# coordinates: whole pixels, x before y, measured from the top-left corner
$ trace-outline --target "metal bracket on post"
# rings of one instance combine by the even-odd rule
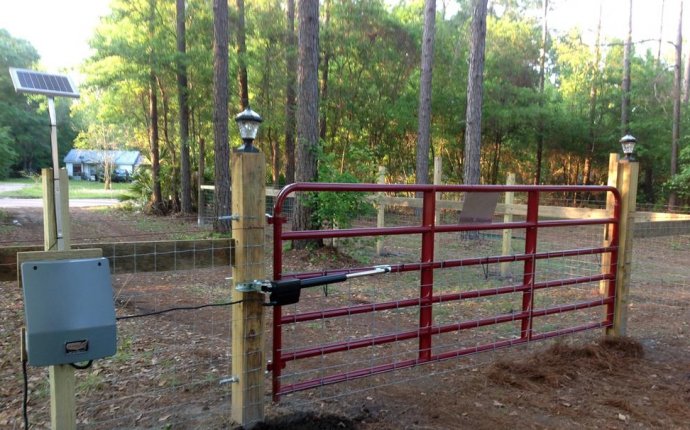
[[[235,375],[219,379],[219,385],[222,385],[230,383],[239,383],[239,377]]]
[[[218,220],[221,221],[239,221],[240,219],[240,215],[238,214],[230,214],[232,215],[227,215],[218,217]]]
[[[239,283],[235,286],[236,291],[243,292],[264,292],[266,287],[267,289],[271,285],[271,281],[266,280],[262,281],[258,280],[253,280],[255,281]]]

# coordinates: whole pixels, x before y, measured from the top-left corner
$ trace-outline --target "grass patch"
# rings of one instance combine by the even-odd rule
[[[123,195],[127,192],[129,184],[123,183],[112,183],[112,190],[105,190],[103,182],[77,181],[73,180],[69,182],[69,197],[75,199],[116,199]],[[18,190],[0,192],[0,197],[7,198],[42,198],[42,188],[41,181],[36,182],[30,179],[16,179],[5,182],[15,184],[23,184],[26,186]]]
[[[77,392],[83,392],[86,394],[99,390],[103,387],[105,381],[104,377],[100,375],[100,369],[96,369],[96,370],[86,374],[79,378],[76,388]]]

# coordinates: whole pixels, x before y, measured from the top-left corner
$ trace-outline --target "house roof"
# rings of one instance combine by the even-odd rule
[[[127,151],[105,150],[93,150],[71,149],[63,159],[64,163],[69,163],[76,164],[80,163],[91,164],[100,164],[109,159],[113,164],[120,165],[136,165],[142,163],[140,151]]]

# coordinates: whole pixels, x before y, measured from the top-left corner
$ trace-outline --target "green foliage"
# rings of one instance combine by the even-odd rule
[[[529,183],[533,179],[538,138],[544,136],[543,182],[559,184],[581,184],[585,161],[592,159],[591,183],[605,183],[609,152],[619,151],[622,47],[618,40],[603,40],[600,61],[577,29],[548,36],[545,91],[540,93],[538,76],[541,41],[540,0],[502,0],[493,2],[487,22],[486,56],[482,132],[482,178],[485,183],[503,183],[507,172],[517,173],[519,183]],[[322,155],[320,181],[373,181],[378,164],[386,166],[390,182],[414,183],[423,1],[388,2],[381,0],[344,0],[321,3],[320,52]],[[87,77],[78,109],[72,114],[81,131],[78,146],[137,149],[150,158],[149,133],[151,126],[148,109],[151,74],[155,75],[158,100],[163,195],[175,202],[179,166],[178,107],[175,65],[179,59],[188,66],[192,171],[199,166],[199,141],[206,141],[206,179],[213,178],[213,63],[212,58],[213,12],[207,0],[187,0],[187,51],[183,56],[175,51],[175,3],[158,0],[115,0],[90,43],[95,53],[82,70]],[[275,155],[279,172],[270,172],[267,179],[279,178],[285,173],[286,21],[284,2],[273,0],[245,1],[248,75],[251,107],[265,118],[255,145],[268,155]],[[462,182],[469,29],[472,1],[460,0],[454,16],[440,5],[436,21],[432,107],[432,156],[442,156],[445,183]],[[633,57],[631,131],[638,139],[642,176],[641,197],[654,202],[669,178],[672,72],[665,60],[658,62],[652,53],[638,53]],[[13,115],[28,135],[17,137],[15,128],[0,134],[0,177],[9,159],[25,168],[34,168],[24,154],[40,154],[46,138],[34,135],[38,118],[15,110],[0,110],[0,131],[3,115]],[[232,33],[229,57],[230,113],[239,111],[237,92],[237,54]],[[326,198],[316,217],[330,223],[349,208],[347,202]],[[28,64],[36,61],[35,52],[18,42],[8,51]],[[19,105],[34,113],[43,111],[39,99],[21,98]],[[148,202],[149,180],[133,193],[141,204]],[[238,145],[237,129],[230,125],[231,146]],[[15,155],[7,151],[8,132]],[[676,179],[668,186],[679,187],[683,180]],[[0,91],[7,80],[0,72]],[[153,21],[148,11],[151,4],[155,6]],[[231,23],[237,12],[230,5]]]
[[[352,220],[367,213],[374,213],[373,207],[365,201],[363,193],[347,192],[320,192],[309,195],[308,204],[312,207],[314,220],[317,224],[330,227],[347,228],[351,226]],[[319,181],[333,183],[358,183],[357,178],[348,172],[340,172],[334,167],[335,158],[332,154],[328,155],[321,154],[319,158]]]
[[[152,182],[150,169],[141,167],[136,169],[132,176],[132,182],[129,184],[127,192],[119,198],[120,201],[129,203],[139,208],[145,208],[149,202],[152,194]]]
[[[34,47],[27,41],[14,38],[4,28],[0,30],[0,178],[4,178],[23,170],[38,171],[42,168],[52,166],[51,159],[50,130],[46,125],[48,117],[46,98],[38,95],[28,96],[15,91],[8,72],[8,67],[28,68],[35,69],[39,57]],[[73,122],[69,114],[72,99],[58,98],[56,102],[56,112],[58,127],[58,154],[60,158],[66,154],[76,134]]]
[[[668,191],[675,191],[680,199],[688,203],[690,202],[690,146],[686,146],[681,150],[679,158],[681,166],[680,172],[671,178],[666,182],[665,187]]]
[[[9,127],[0,127],[0,179],[4,179],[10,176],[11,167],[19,156],[13,147],[13,140],[12,140]]]

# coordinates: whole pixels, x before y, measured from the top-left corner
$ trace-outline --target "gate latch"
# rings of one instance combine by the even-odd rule
[[[334,274],[314,277],[305,279],[283,279],[276,281],[256,281],[239,284],[235,287],[239,291],[248,292],[252,291],[269,293],[269,302],[265,303],[266,306],[280,306],[292,304],[299,302],[301,289],[306,288],[319,286],[342,282],[354,278],[387,273],[391,273],[391,266],[388,265],[376,266],[369,270],[351,273]]]

